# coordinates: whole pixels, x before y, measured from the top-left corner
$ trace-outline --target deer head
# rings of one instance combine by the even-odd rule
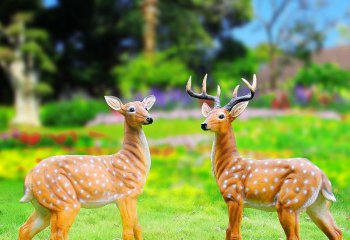
[[[203,103],[202,108],[202,115],[207,118],[201,125],[202,130],[209,130],[218,133],[225,132],[230,127],[232,122],[244,111],[247,106],[249,102],[254,96],[256,88],[256,75],[254,74],[253,78],[253,82],[251,85],[246,79],[242,78],[243,82],[246,84],[250,91],[250,94],[245,95],[241,96],[237,96],[238,92],[239,85],[234,89],[233,94],[233,98],[223,107],[220,106],[220,86],[217,87],[217,95],[215,96],[208,95],[206,91],[206,85],[207,75],[203,78],[202,90],[201,94],[193,92],[191,88],[191,76],[188,82],[186,88],[187,93],[192,97],[202,99],[214,101],[214,108],[209,107],[206,103]]]
[[[122,102],[119,98],[112,96],[105,96],[105,99],[108,105],[113,109],[117,111],[122,114],[125,118],[126,123],[132,127],[140,127],[143,125],[147,125],[152,123],[153,119],[150,115],[148,111],[151,109],[156,100],[155,95],[151,95],[147,97],[142,101],[137,101],[131,102],[124,104]]]

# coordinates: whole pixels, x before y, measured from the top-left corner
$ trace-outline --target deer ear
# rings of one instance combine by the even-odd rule
[[[108,105],[113,109],[117,111],[120,111],[122,108],[123,104],[119,98],[112,96],[105,96],[105,99]]]
[[[244,102],[238,103],[238,104],[234,106],[230,112],[230,113],[233,118],[237,118],[246,108],[249,102],[250,101],[246,101]]]
[[[147,110],[150,110],[154,104],[156,100],[156,97],[153,95],[149,95],[151,96],[147,96],[142,102],[144,103]]]
[[[208,104],[204,102],[202,105],[202,110],[201,108],[202,112],[202,115],[205,117],[207,117],[212,109],[208,106]]]

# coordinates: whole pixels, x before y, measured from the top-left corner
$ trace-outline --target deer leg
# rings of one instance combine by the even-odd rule
[[[243,206],[241,203],[234,201],[230,201],[228,202],[227,202],[229,218],[229,228],[226,232],[226,239],[231,240],[241,240],[241,224],[243,212]]]
[[[50,223],[50,215],[49,213],[45,215],[35,210],[32,214],[22,226],[20,227],[19,232],[18,239],[21,240],[30,240],[38,233],[47,227]]]
[[[18,239],[21,240],[29,240],[33,238],[34,236],[47,227],[50,223],[50,211],[41,205],[35,200],[34,201],[33,199],[32,204],[34,206],[35,210],[23,225],[20,227],[19,232]]]
[[[125,240],[133,240],[134,238],[134,233],[136,217],[136,199],[134,198],[128,198],[126,199],[121,199],[117,202],[120,212],[122,220],[123,230],[123,235],[122,239]],[[135,232],[135,236],[137,234],[141,234],[140,230],[139,232]],[[137,235],[138,237],[141,235]]]
[[[144,239],[142,237],[142,233],[140,224],[139,224],[137,216],[136,217],[134,225],[134,236],[136,240],[140,240]]]
[[[51,218],[51,231],[50,240],[67,240],[68,238],[68,233],[75,219],[75,218],[79,211],[80,207],[80,205],[74,205],[77,207],[72,206],[68,206],[67,210],[61,211],[52,211]]]
[[[286,208],[279,204],[277,204],[277,209],[279,220],[283,228],[287,238],[287,240],[300,240],[299,233],[299,213],[289,208]]]
[[[335,222],[329,210],[331,203],[325,199],[321,196],[319,196],[315,203],[310,206],[307,210],[307,213],[315,224],[316,224],[318,228],[322,230],[327,237],[331,240],[341,240],[342,238],[342,233],[335,223]]]

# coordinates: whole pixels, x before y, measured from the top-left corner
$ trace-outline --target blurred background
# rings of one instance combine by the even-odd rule
[[[204,1],[190,0],[0,0],[0,189],[0,239],[15,239],[18,226],[23,223],[31,211],[31,204],[21,205],[17,202],[22,193],[23,178],[35,164],[49,156],[61,154],[112,154],[120,148],[123,137],[123,118],[105,104],[103,95],[116,95],[125,102],[142,99],[149,94],[154,94],[158,99],[151,112],[155,120],[154,125],[144,126],[152,154],[152,167],[148,182],[140,201],[140,217],[146,239],[223,239],[226,227],[226,209],[212,176],[209,157],[213,135],[199,129],[203,118],[200,113],[201,102],[187,96],[185,89],[187,79],[192,75],[192,86],[199,91],[203,76],[208,72],[208,92],[214,94],[217,83],[221,86],[223,104],[230,100],[235,85],[241,84],[240,95],[247,92],[239,78],[252,79],[253,74],[257,73],[258,85],[257,94],[246,111],[233,125],[241,155],[258,159],[278,157],[306,157],[322,168],[331,180],[338,200],[333,209],[337,221],[345,233],[345,239],[349,237],[350,201],[350,146],[350,3],[346,1],[314,0],[210,0]],[[83,210],[71,233],[72,239],[110,239],[120,235],[120,221],[115,218],[117,211],[108,206],[96,212]],[[274,214],[246,210],[243,226],[243,237],[276,239],[284,237],[283,232]],[[302,222],[302,237],[309,239],[326,239],[305,215]],[[37,238],[46,240],[47,230]],[[116,230],[101,231],[106,226]],[[204,237],[202,229],[208,229]]]

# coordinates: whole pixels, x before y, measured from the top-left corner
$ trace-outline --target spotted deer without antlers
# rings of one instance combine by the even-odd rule
[[[36,210],[19,229],[19,240],[30,240],[39,232],[51,224],[51,231],[50,240],[68,240],[68,232],[80,208],[94,208],[103,206],[110,203],[117,203],[121,215],[123,228],[123,240],[142,239],[141,229],[139,224],[136,210],[137,200],[144,186],[150,167],[151,162],[148,144],[141,126],[154,122],[148,112],[155,102],[155,96],[146,97],[142,102],[137,101],[124,104],[118,98],[110,96],[104,98],[111,108],[121,113],[125,117],[124,128],[124,140],[121,150],[113,155],[97,156],[86,155],[82,156],[71,155],[67,156],[54,156],[42,161],[30,171],[25,180],[25,194],[20,202],[31,202]]]
[[[220,86],[215,97],[206,93],[206,75],[203,80],[202,93],[196,93],[191,90],[191,77],[188,81],[186,90],[189,95],[195,98],[214,101],[214,107],[210,108],[205,102],[202,107],[202,113],[206,119],[201,125],[201,129],[211,131],[215,133],[211,156],[212,164],[212,170],[221,193],[228,207],[229,222],[226,234],[226,240],[241,239],[241,224],[243,208],[255,208],[267,211],[277,211],[279,219],[288,240],[300,240],[299,233],[299,215],[301,211],[305,210],[312,220],[324,233],[331,240],[342,240],[342,232],[336,225],[329,209],[331,203],[336,201],[332,192],[331,183],[323,172],[309,160],[302,158],[252,160],[243,158],[238,152],[234,135],[231,124],[245,109],[250,101],[254,96],[256,89],[256,76],[254,75],[252,85],[247,80],[242,79],[249,89],[251,93],[238,97],[238,85],[233,92],[233,98],[224,107],[220,107]]]

